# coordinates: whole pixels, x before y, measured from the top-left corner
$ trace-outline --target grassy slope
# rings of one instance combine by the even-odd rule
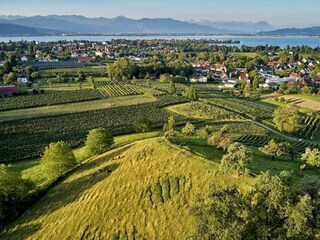
[[[209,181],[224,186],[233,182],[229,179],[214,177],[217,163],[213,162],[170,144],[164,139],[160,138],[148,139],[110,151],[82,165],[77,171],[51,190],[48,194],[9,227],[0,235],[0,239],[109,239],[117,236],[121,239],[133,239],[134,236],[138,239],[187,239],[192,233],[195,220],[190,213],[190,208],[196,204],[196,198],[199,194],[203,196],[209,191]],[[112,173],[108,174],[104,172],[98,173],[98,169],[112,169]],[[109,158],[121,156],[120,160],[107,161]],[[246,181],[237,181],[244,187]]]
[[[128,96],[116,97],[112,98],[81,102],[50,106],[24,109],[13,110],[1,112],[1,121],[15,120],[20,119],[40,117],[58,114],[70,113],[87,111],[94,110],[103,109],[122,106],[133,105],[155,101],[155,98],[150,97],[145,95],[141,95],[137,96]]]

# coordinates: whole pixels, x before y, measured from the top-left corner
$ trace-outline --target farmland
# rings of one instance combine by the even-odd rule
[[[21,119],[42,117],[60,114],[64,114],[94,110],[110,108],[124,106],[132,105],[156,101],[155,98],[144,95],[135,95],[133,96],[125,96],[109,98],[105,98],[96,100],[84,101],[73,103],[64,103],[62,108],[60,105],[56,105],[39,107],[32,107],[24,109],[20,109],[8,111],[2,111],[1,114],[0,121],[5,121]]]
[[[124,96],[135,95],[143,94],[145,92],[140,88],[135,86],[129,83],[117,82],[98,82],[97,85],[97,89],[106,97]]]
[[[94,100],[103,98],[103,95],[99,91],[90,89],[82,89],[84,90],[64,91],[55,91],[55,92],[25,96],[17,96],[9,98],[0,98],[0,111],[18,109],[28,108],[32,107],[47,106],[67,103],[78,102],[83,101]]]
[[[116,135],[133,132],[134,130],[133,125],[136,118],[145,117],[152,121],[154,127],[161,127],[171,114],[161,108],[165,106],[186,101],[185,99],[163,96],[156,102],[138,104],[131,106],[126,106],[75,113],[57,115],[32,119],[26,119],[4,122],[0,125],[0,130],[3,134],[0,140],[0,150],[1,162],[7,162],[16,161],[38,157],[42,152],[44,147],[50,143],[62,140],[66,141],[72,146],[78,146],[85,138],[89,130],[99,127],[104,127],[110,130]],[[185,122],[185,118],[177,116],[177,122]],[[11,149],[17,150],[13,153]]]
[[[231,111],[255,120],[263,120],[272,121],[272,116],[273,112],[276,108],[271,104],[265,103],[260,101],[254,100],[243,99],[235,97],[228,97],[225,95],[220,95],[220,98],[215,95],[211,96],[210,94],[206,94],[205,97],[205,102],[207,102],[216,106],[227,109]]]

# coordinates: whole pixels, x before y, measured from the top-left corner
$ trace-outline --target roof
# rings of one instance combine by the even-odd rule
[[[14,93],[19,91],[19,88],[17,86],[13,85],[8,85],[10,86],[0,86],[0,95],[6,95]]]
[[[78,62],[81,63],[89,62],[93,59],[90,57],[80,57],[82,58],[78,58]]]

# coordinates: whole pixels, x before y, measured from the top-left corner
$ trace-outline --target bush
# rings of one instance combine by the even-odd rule
[[[196,133],[195,128],[195,127],[192,123],[188,122],[187,122],[185,126],[182,130],[182,133],[188,135],[194,135]]]
[[[152,127],[152,125],[151,121],[146,118],[140,118],[136,119],[134,123],[134,127],[137,133],[138,132],[146,132],[151,131]]]

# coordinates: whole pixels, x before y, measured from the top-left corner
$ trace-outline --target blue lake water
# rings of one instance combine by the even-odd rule
[[[19,41],[24,40],[29,41],[50,42],[62,40],[72,41],[75,40],[102,41],[107,41],[113,39],[126,39],[130,40],[141,39],[205,39],[228,40],[230,39],[235,40],[239,40],[241,44],[236,44],[239,46],[243,45],[252,46],[256,46],[260,45],[279,46],[282,48],[288,46],[300,46],[305,45],[313,48],[320,46],[320,36],[315,37],[305,36],[230,36],[226,35],[220,36],[166,36],[158,36],[152,35],[154,36],[41,36],[19,37],[0,37],[0,42]]]

